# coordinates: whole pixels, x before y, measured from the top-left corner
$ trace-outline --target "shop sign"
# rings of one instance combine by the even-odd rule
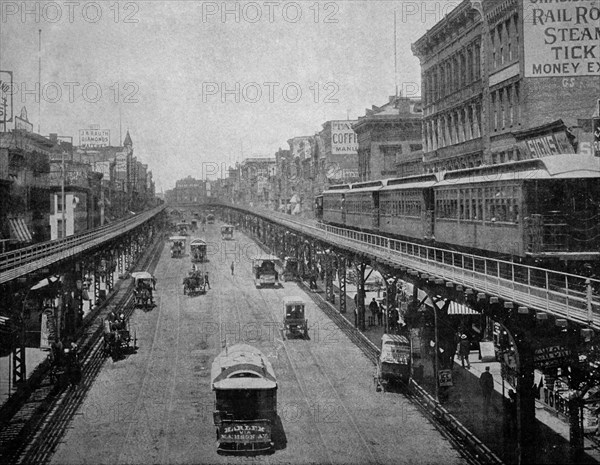
[[[571,356],[571,352],[568,348],[558,345],[535,349],[534,362],[535,368],[541,369],[544,368],[553,368],[563,366],[567,363],[570,356]]]
[[[546,156],[563,154],[574,153],[573,147],[569,142],[565,132],[562,131],[528,138],[519,142],[518,144],[524,159],[540,158]]]
[[[453,386],[452,374],[452,370],[443,369],[445,370],[439,370],[438,373],[438,382],[440,387],[449,387]]]

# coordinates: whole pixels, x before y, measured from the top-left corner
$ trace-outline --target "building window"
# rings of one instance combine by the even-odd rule
[[[506,90],[507,94],[506,96],[507,100],[508,110],[508,123],[510,127],[512,127],[514,123],[514,118],[513,97],[513,90],[512,86],[508,86]]]
[[[63,220],[61,219],[57,219],[57,238],[60,239],[66,236],[62,233],[64,233]]]
[[[492,129],[493,131],[497,131],[498,127],[498,117],[496,93],[494,91],[491,95],[491,103],[490,101],[491,108],[491,112],[493,116],[492,121]]]
[[[478,39],[475,43],[474,48],[474,68],[475,80],[479,80],[481,76],[481,44],[479,40]]]
[[[514,123],[515,125],[520,124],[520,109],[521,105],[519,91],[519,84],[517,81],[514,85],[513,99],[514,113]]]
[[[514,43],[513,50],[514,58],[518,60],[519,54],[519,37],[518,14],[514,14],[513,19]]]
[[[506,121],[505,100],[505,95],[504,97],[505,92],[504,89],[500,89],[502,90],[499,90],[499,96],[500,118],[500,128],[498,129],[504,129],[506,126]]]

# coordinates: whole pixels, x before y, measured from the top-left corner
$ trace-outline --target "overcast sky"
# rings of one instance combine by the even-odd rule
[[[228,13],[224,16],[224,2],[178,1],[23,2],[0,0],[0,69],[14,72],[14,114],[25,106],[36,133],[39,122],[43,136],[52,133],[73,137],[78,146],[78,130],[93,124],[111,131],[111,145],[119,145],[119,113],[122,121],[122,137],[128,128],[134,142],[134,154],[152,170],[159,192],[173,187],[176,180],[186,176],[203,177],[221,167],[250,156],[272,156],[279,147],[286,148],[289,137],[315,134],[326,120],[363,117],[366,108],[385,103],[395,90],[393,37],[395,9],[397,17],[398,84],[409,93],[420,96],[420,65],[409,46],[459,3],[451,1],[371,1],[227,2]],[[40,121],[35,94],[23,92],[34,89],[38,78],[38,29],[42,29],[42,96]]]

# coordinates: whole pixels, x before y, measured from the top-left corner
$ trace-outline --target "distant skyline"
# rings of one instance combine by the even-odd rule
[[[116,2],[0,2],[0,69],[14,72],[13,114],[18,115],[24,105],[36,132],[40,122],[42,135],[53,133],[72,137],[77,146],[79,131],[93,125],[110,130],[110,145],[120,145],[119,117],[121,113],[122,139],[128,129],[134,143],[134,154],[153,171],[158,192],[173,188],[176,180],[191,175],[199,179],[217,171],[216,177],[223,177],[222,168],[250,156],[271,156],[292,137],[316,134],[327,120],[356,119],[373,105],[383,105],[395,91],[394,54],[394,9],[397,13],[398,86],[409,97],[420,96],[420,69],[418,59],[411,54],[410,45],[461,2],[348,0],[335,2],[229,2],[224,12],[222,2],[168,1]],[[37,116],[38,30],[42,29],[42,85],[41,122]]]

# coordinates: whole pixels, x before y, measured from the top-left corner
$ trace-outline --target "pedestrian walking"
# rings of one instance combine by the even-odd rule
[[[466,359],[467,369],[471,369],[469,360],[470,348],[470,342],[466,335],[462,333],[461,338],[459,345],[459,355],[461,362],[462,368],[465,368],[465,361]]]
[[[483,396],[483,405],[484,415],[487,416],[489,411],[489,408],[491,400],[491,396],[494,390],[494,383],[492,374],[490,372],[490,367],[486,366],[484,371],[481,375],[479,381]]]
[[[380,303],[378,307],[377,318],[379,327],[380,326],[382,326],[383,322],[383,314],[384,310],[383,307],[383,303]]]
[[[204,276],[205,284],[210,290],[209,276],[208,271],[206,271]]]
[[[234,262],[232,262],[231,265],[231,274],[233,277],[234,273]]]

